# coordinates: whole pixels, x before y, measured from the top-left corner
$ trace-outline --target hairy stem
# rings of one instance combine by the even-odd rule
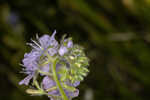
[[[57,88],[58,88],[60,93],[64,100],[69,100],[64,91],[58,79],[56,71],[56,66],[58,59],[59,58],[56,58],[53,63],[53,65],[52,70],[54,79],[56,83]]]

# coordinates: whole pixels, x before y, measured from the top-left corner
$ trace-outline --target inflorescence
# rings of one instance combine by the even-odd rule
[[[62,39],[59,44],[58,42],[55,38],[56,31],[54,31],[54,32],[51,36],[47,35],[43,35],[43,36],[39,38],[38,35],[36,37],[37,41],[33,40],[32,39],[32,43],[27,43],[28,46],[29,44],[32,48],[31,52],[27,53],[25,53],[24,58],[22,61],[23,71],[23,73],[27,74],[27,75],[23,80],[19,82],[20,85],[24,84],[25,85],[30,85],[30,88],[26,90],[26,92],[32,95],[46,95],[52,100],[70,100],[73,98],[78,96],[79,92],[80,91],[76,88],[87,74],[89,71],[87,68],[89,59],[86,56],[84,52],[82,47],[78,45],[74,45],[72,41],[72,38],[68,38],[66,39],[64,35]]]

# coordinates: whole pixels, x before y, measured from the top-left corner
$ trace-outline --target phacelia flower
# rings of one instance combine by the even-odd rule
[[[58,42],[55,38],[56,31],[54,31],[54,32],[51,36],[47,35],[44,35],[40,37],[36,36],[37,41],[33,40],[32,39],[32,43],[26,43],[32,47],[32,48],[31,52],[27,53],[25,53],[24,58],[22,61],[23,71],[27,75],[23,80],[19,82],[20,85],[24,84],[25,85],[29,85],[29,83],[32,83],[32,89],[27,89],[27,93],[34,95],[46,95],[52,100],[58,99],[61,100],[70,100],[75,97],[79,96],[79,90],[76,88],[87,74],[89,72],[87,68],[88,64],[88,59],[85,54],[82,47],[79,46],[75,44],[73,44],[72,38],[65,38],[64,36],[59,44]],[[40,79],[43,78],[42,80]]]

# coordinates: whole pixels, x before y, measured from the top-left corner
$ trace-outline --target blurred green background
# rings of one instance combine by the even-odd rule
[[[25,93],[26,86],[19,86],[18,82],[26,76],[20,73],[22,67],[19,64],[23,58],[24,53],[30,51],[30,47],[26,46],[26,42],[30,42],[30,38],[35,38],[35,34],[38,33],[40,37],[43,34],[52,34],[55,28],[57,31],[56,39],[59,40],[63,34],[73,37],[74,42],[83,46],[87,55],[90,59],[90,72],[88,75],[78,88],[80,89],[80,93],[79,97],[73,99],[76,100],[150,100],[150,0],[0,0],[0,100],[50,100],[45,96],[31,96]]]

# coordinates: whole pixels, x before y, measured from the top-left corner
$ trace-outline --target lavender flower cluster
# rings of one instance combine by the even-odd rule
[[[88,64],[88,59],[85,54],[82,47],[81,47],[72,43],[72,38],[67,38],[66,40],[65,35],[62,39],[59,44],[58,42],[55,38],[56,31],[54,31],[54,32],[51,36],[47,35],[44,35],[41,37],[36,36],[37,41],[33,40],[32,39],[32,43],[27,43],[28,46],[29,44],[32,48],[31,52],[27,53],[25,53],[24,58],[22,61],[23,71],[27,76],[22,80],[18,84],[23,85],[21,84],[33,86],[29,89],[27,89],[27,93],[34,95],[46,95],[52,100],[63,100],[61,92],[59,88],[62,87],[62,89],[65,94],[69,100],[73,98],[78,96],[79,92],[80,91],[76,88],[87,74],[89,72],[87,68]],[[58,82],[59,83],[61,84],[59,86]],[[55,74],[56,71],[56,76]]]

